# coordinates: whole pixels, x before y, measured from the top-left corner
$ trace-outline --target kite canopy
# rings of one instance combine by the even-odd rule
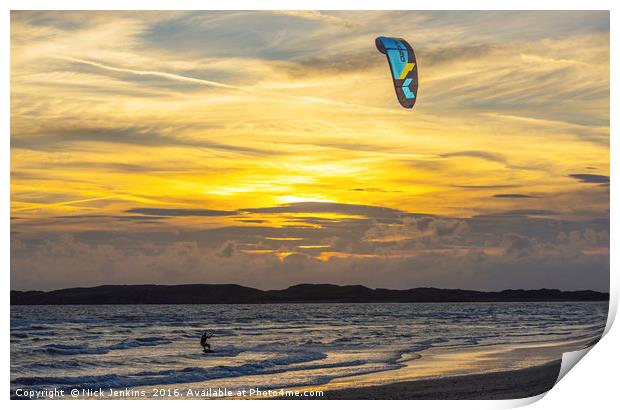
[[[401,105],[406,108],[412,108],[416,102],[418,86],[418,72],[416,58],[412,47],[404,40],[399,38],[383,37],[378,37],[375,41],[376,46],[379,51],[386,55],[390,68],[397,97]]]

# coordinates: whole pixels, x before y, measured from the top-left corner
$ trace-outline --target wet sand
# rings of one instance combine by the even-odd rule
[[[325,396],[314,399],[407,399],[430,400],[467,399],[517,399],[535,396],[550,390],[556,382],[560,370],[562,353],[581,349],[594,343],[597,339],[505,346],[492,346],[462,349],[430,349],[422,354],[402,358],[403,368],[392,371],[355,376],[334,380],[324,385],[309,387],[305,390],[322,390]]]
[[[551,389],[555,383],[560,369],[561,361],[556,361],[546,364],[519,370],[432,379],[393,383],[379,386],[326,391],[324,399],[372,399],[376,400],[393,399],[441,400],[456,399],[486,399],[491,400],[524,398],[538,395]]]

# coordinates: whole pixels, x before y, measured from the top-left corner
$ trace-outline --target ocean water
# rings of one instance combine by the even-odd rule
[[[605,326],[608,303],[471,303],[449,304],[282,304],[260,305],[132,305],[110,306],[11,306],[11,389],[111,389],[161,387],[200,383],[213,387],[270,389],[323,384],[342,377],[389,371],[404,366],[403,362],[436,347],[467,349],[471,347],[577,340],[601,336]],[[215,331],[215,336],[209,340],[214,352],[204,355],[199,344],[202,331],[207,328]]]

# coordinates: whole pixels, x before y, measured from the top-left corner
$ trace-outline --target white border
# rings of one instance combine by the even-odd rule
[[[468,1],[440,0],[417,2],[397,0],[367,1],[319,0],[315,1],[299,0],[265,0],[258,2],[239,0],[228,0],[224,2],[210,2],[195,0],[162,1],[152,0],[110,0],[106,1],[62,0],[27,0],[19,1],[9,0],[1,3],[2,14],[0,18],[1,48],[0,66],[2,71],[1,81],[3,92],[0,102],[2,113],[0,124],[2,131],[3,145],[0,149],[0,163],[2,167],[0,178],[0,191],[3,197],[1,202],[0,267],[6,296],[10,288],[10,217],[9,200],[10,190],[9,166],[10,156],[9,146],[10,124],[10,78],[9,73],[10,45],[9,11],[45,9],[58,10],[180,10],[280,9],[367,10],[398,10],[402,9],[435,10],[611,10],[611,113],[618,107],[614,68],[618,68],[618,31],[616,13],[619,9],[618,2],[600,0],[555,2],[548,0],[505,0],[501,2],[488,0],[472,0]],[[611,226],[611,286],[610,315],[604,339],[591,350],[586,360],[579,363],[576,371],[571,372],[540,401],[535,404],[538,408],[609,408],[611,403],[617,402],[618,394],[617,382],[619,355],[615,348],[620,345],[620,336],[617,329],[610,329],[618,306],[618,254],[619,242],[615,239],[619,224],[612,211]],[[457,407],[462,409],[507,408],[522,406],[535,401],[539,398],[501,401],[389,401],[388,406],[446,409]],[[250,405],[262,408],[284,408],[293,403],[286,401],[267,401],[260,400],[227,402],[177,401],[174,405],[202,407],[207,406],[236,408]],[[42,405],[57,408],[84,406],[82,401],[62,402],[57,401],[39,402],[26,402],[10,401],[11,406],[35,407]],[[5,400],[9,400],[9,387],[10,345],[7,331],[3,340],[4,366],[7,383],[3,392]],[[618,206],[618,192],[615,178],[618,174],[616,164],[611,161],[611,205]],[[610,156],[619,155],[618,144],[614,136],[617,115],[610,117],[612,131]],[[5,298],[2,328],[9,329],[9,306]],[[163,401],[140,401],[140,405],[147,405],[159,408],[173,404]],[[316,407],[316,401],[295,401],[294,406],[304,408]],[[105,401],[90,401],[88,407],[102,408],[111,404]],[[129,401],[117,401],[113,405],[126,409],[131,405]],[[355,406],[378,406],[375,402],[355,403]],[[328,401],[320,406],[340,406],[340,402]]]

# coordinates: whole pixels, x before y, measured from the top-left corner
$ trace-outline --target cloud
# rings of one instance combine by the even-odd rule
[[[106,127],[65,127],[61,128],[45,128],[29,133],[17,133],[12,136],[11,144],[13,148],[45,151],[50,150],[68,150],[71,144],[93,142],[103,142],[111,144],[126,144],[153,147],[162,147],[169,146],[202,148],[248,154],[261,154],[266,155],[275,154],[275,151],[259,149],[245,146],[238,146],[225,144],[205,139],[173,137],[165,134],[156,128],[148,127],[124,127],[120,128]],[[124,164],[125,169],[132,164]]]
[[[422,252],[409,254],[407,248],[394,249],[385,255],[370,258],[352,253],[341,252],[330,258],[320,259],[315,254],[326,249],[305,250],[297,248],[281,258],[277,251],[266,253],[240,253],[237,241],[225,241],[219,244],[204,245],[192,240],[179,239],[169,242],[160,242],[144,237],[142,241],[95,243],[69,235],[54,237],[42,242],[12,238],[11,269],[25,273],[12,278],[12,289],[49,289],[73,286],[92,286],[104,283],[113,284],[161,283],[168,284],[193,283],[237,283],[264,289],[285,287],[295,283],[319,282],[402,288],[425,286],[494,290],[509,288],[535,288],[588,289],[607,290],[609,277],[609,249],[596,253],[586,252],[588,245],[599,243],[604,236],[582,230],[580,233],[567,233],[549,242],[519,234],[508,233],[503,236],[499,252],[487,251],[483,248],[464,249],[457,247],[427,248]],[[433,228],[414,228],[415,232],[434,232],[442,238],[459,236],[452,223],[444,235]]]
[[[238,253],[238,244],[234,241],[226,241],[221,247],[218,252],[218,256],[220,256],[226,258],[230,258],[234,255]]]
[[[136,208],[128,210],[137,217],[164,218],[191,216],[223,216],[245,214],[250,217],[261,212],[265,215],[285,213],[288,220],[311,222],[313,226],[226,226],[208,229],[183,229],[113,230],[85,231],[69,235],[46,235],[44,240],[17,231],[12,234],[11,260],[12,270],[23,273],[12,278],[12,287],[22,289],[96,285],[104,283],[236,283],[263,288],[281,288],[292,284],[316,281],[402,288],[421,286],[458,287],[495,290],[510,287],[557,287],[565,289],[607,289],[609,246],[609,220],[569,221],[533,218],[529,216],[554,216],[541,210],[521,209],[470,218],[455,218],[413,214],[394,208],[311,202],[286,204],[278,207],[222,211],[206,209]],[[343,213],[352,217],[332,219],[305,214]],[[272,240],[268,238],[297,238],[293,241]]]
[[[400,216],[405,213],[397,209],[377,206],[326,202],[296,202],[274,207],[240,209],[241,212],[245,212],[259,214],[299,213],[333,213],[347,215],[353,215],[364,216],[372,218],[392,218]]]
[[[598,184],[605,186],[609,186],[610,182],[610,178],[609,176],[594,174],[570,174],[569,176],[578,180],[583,183]]]
[[[185,76],[172,73],[146,70],[140,70],[117,67],[93,61],[65,56],[57,56],[56,58],[66,61],[87,65],[109,71],[132,74],[143,76],[151,76],[160,77],[174,81],[186,82],[213,87],[229,89],[241,91],[246,91],[247,88],[226,84],[214,81],[207,80]]]
[[[304,19],[316,21],[320,21],[332,24],[334,24],[346,27],[353,27],[355,24],[352,22],[342,18],[326,12],[319,11],[301,10],[278,11],[274,11],[271,12],[277,15],[289,16]]]
[[[18,212],[34,210],[42,208],[46,208],[61,207],[69,205],[80,204],[91,202],[95,202],[104,201],[116,198],[116,195],[108,195],[108,196],[89,198],[78,199],[69,201],[58,202],[54,203],[40,203],[32,205],[16,208],[12,210]]]
[[[507,184],[498,184],[496,185],[453,185],[454,187],[459,188],[477,190],[502,189],[505,188],[518,188],[522,186],[523,185]]]
[[[505,198],[524,199],[535,198],[539,198],[538,196],[523,194],[496,194],[492,197],[499,198]]]
[[[236,211],[213,210],[207,209],[190,209],[180,208],[176,209],[172,208],[134,208],[124,211],[128,213],[135,213],[143,215],[168,216],[224,216],[237,215]]]
[[[527,255],[534,251],[536,246],[536,242],[529,237],[513,233],[507,233],[503,237],[502,245],[506,253],[522,257]]]
[[[445,246],[465,234],[468,228],[467,224],[464,220],[432,217],[405,217],[398,223],[385,224],[379,223],[374,224],[364,235],[362,239],[367,242],[384,243],[405,242],[408,246],[412,246],[416,247],[441,244]]]
[[[157,221],[167,219],[167,216],[134,215],[107,215],[87,214],[82,215],[69,215],[57,216],[53,219],[73,220],[89,220],[106,219],[127,220],[150,221]]]
[[[506,218],[534,216],[549,216],[558,214],[554,211],[546,209],[515,209],[515,210],[486,214],[477,215],[476,217],[480,218],[484,217],[489,218],[495,218],[497,217]]]
[[[475,60],[488,55],[498,50],[496,45],[489,43],[483,43],[479,44],[465,44],[429,47],[429,49],[424,51],[424,60],[429,66],[442,65],[453,62],[462,63],[466,61]]]
[[[506,163],[506,159],[503,155],[496,153],[484,151],[460,151],[456,152],[452,152],[439,155],[444,158],[459,157],[467,157],[484,159],[488,161],[502,163]]]
[[[267,220],[263,219],[239,219],[236,221],[243,223],[261,224],[264,223],[268,222]]]
[[[376,206],[323,202],[295,202],[272,207],[256,208],[246,208],[232,211],[228,210],[195,209],[179,208],[131,208],[124,212],[146,215],[167,216],[219,216],[242,215],[248,216],[257,215],[280,214],[336,214],[368,217],[366,218],[389,219],[412,214],[396,209]],[[324,218],[317,216],[305,217],[291,217],[290,220],[314,223],[341,222],[348,220],[353,222],[358,219],[344,218]],[[241,222],[265,222],[265,219],[250,218],[239,220]]]

